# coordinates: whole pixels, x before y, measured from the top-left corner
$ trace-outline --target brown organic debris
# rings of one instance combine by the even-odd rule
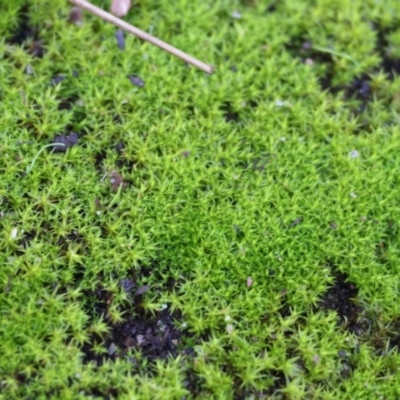
[[[78,26],[81,26],[83,23],[83,15],[82,11],[79,7],[75,6],[71,9],[68,20],[69,22]]]
[[[126,183],[120,173],[116,171],[112,171],[110,175],[110,179],[111,189],[113,192],[117,192],[118,191],[121,186],[122,188],[122,189],[126,187]]]

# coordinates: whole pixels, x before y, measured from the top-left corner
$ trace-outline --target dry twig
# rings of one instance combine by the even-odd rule
[[[70,0],[73,4],[97,16],[106,21],[111,23],[125,31],[134,35],[145,41],[146,41],[168,52],[173,55],[198,68],[210,74],[213,74],[213,67],[189,55],[178,49],[143,31],[105,11],[97,7],[85,0]]]

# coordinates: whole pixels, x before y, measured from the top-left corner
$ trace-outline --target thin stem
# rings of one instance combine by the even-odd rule
[[[332,55],[346,59],[347,59],[352,62],[356,65],[358,66],[360,64],[352,58],[352,57],[345,53],[338,52],[334,50],[331,50],[331,49],[318,46],[312,46],[312,48],[318,51],[325,53],[332,54]]]
[[[124,21],[84,0],[69,0],[74,4],[79,7],[122,29],[129,33],[133,34],[141,39],[150,43],[196,67],[210,74],[212,74],[214,70],[212,66],[208,65],[176,48],[145,32]]]
[[[66,146],[62,143],[50,143],[52,144],[48,144],[42,147],[34,157],[31,163],[27,168],[26,171],[26,175],[30,173],[32,170],[37,159],[44,150],[49,147],[58,146]]]

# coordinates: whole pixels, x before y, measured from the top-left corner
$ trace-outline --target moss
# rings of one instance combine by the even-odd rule
[[[266,3],[261,1],[159,2],[144,0],[130,11],[127,20],[218,68],[211,77],[132,37],[125,37],[125,51],[119,49],[113,27],[85,13],[81,27],[69,22],[70,5],[64,0],[0,1],[0,151],[1,257],[0,399],[41,398],[67,399],[99,398],[144,399],[219,398],[354,399],[399,397],[400,356],[398,352],[399,302],[399,165],[399,10],[398,1],[288,1]],[[131,75],[143,81],[144,85],[133,85]]]

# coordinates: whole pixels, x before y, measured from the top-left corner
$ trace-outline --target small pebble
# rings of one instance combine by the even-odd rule
[[[108,349],[108,352],[110,356],[114,355],[116,353],[117,349],[116,345],[113,343],[112,342]]]
[[[250,277],[248,277],[246,283],[248,288],[249,288],[251,287],[253,283],[253,279]]]
[[[359,152],[356,150],[352,150],[352,151],[348,153],[350,154],[348,154],[350,158],[354,158],[352,159],[359,157]]]
[[[131,75],[128,77],[131,83],[136,86],[141,88],[145,86],[145,84],[143,80],[139,77],[137,76]]]
[[[338,355],[343,358],[343,357],[347,357],[345,356],[347,355],[345,350],[339,350]]]
[[[53,144],[55,144],[55,146],[53,146],[53,151],[56,152],[66,152],[68,148],[72,147],[78,143],[78,135],[73,132],[69,135],[62,135],[58,136],[54,139]]]
[[[314,62],[311,58],[307,58],[306,57],[305,62],[306,65],[311,67],[314,66],[315,63]]]
[[[231,16],[236,19],[240,19],[242,18],[242,14],[236,10],[232,12]]]
[[[11,239],[15,239],[17,238],[18,230],[17,228],[13,228],[11,231]]]
[[[62,82],[65,78],[65,76],[59,75],[55,76],[51,81],[51,85],[56,86]]]
[[[31,75],[35,72],[34,71],[31,65],[29,63],[26,67],[25,71],[27,75]]]
[[[136,337],[137,345],[140,346],[144,343],[144,336],[141,334],[137,334]]]
[[[111,13],[120,18],[124,17],[128,12],[131,6],[131,0],[113,0],[110,9]]]
[[[118,47],[121,51],[125,50],[125,46],[124,33],[122,30],[117,30],[117,33],[116,31],[115,35],[117,42]]]

